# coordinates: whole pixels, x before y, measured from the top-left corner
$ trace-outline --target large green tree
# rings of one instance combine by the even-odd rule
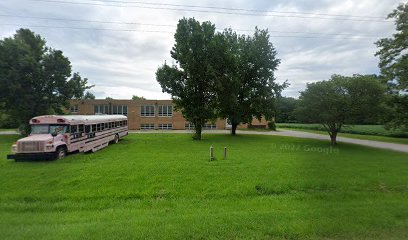
[[[218,56],[217,63],[215,69],[217,81],[216,86],[218,101],[217,107],[219,116],[228,119],[232,127],[231,133],[235,135],[237,126],[241,123],[250,123],[254,117],[260,119],[263,117],[270,121],[276,112],[275,105],[276,98],[279,94],[286,84],[280,85],[275,82],[274,72],[281,61],[276,57],[277,53],[269,39],[269,35],[267,30],[260,30],[256,28],[253,36],[238,35],[229,28],[222,33],[217,34],[215,44],[217,51],[213,54]]]
[[[396,87],[402,90],[408,89],[408,3],[401,3],[393,12],[388,15],[388,18],[395,18],[396,31],[391,38],[383,38],[376,42],[377,45],[380,49],[376,54],[380,59],[379,65],[381,72],[387,79],[397,81]]]
[[[337,75],[333,75],[330,80],[311,83],[307,84],[307,88],[301,93],[299,100],[299,107],[297,111],[298,117],[302,120],[306,122],[318,123],[322,124],[330,136],[332,145],[336,145],[336,140],[338,132],[340,131],[344,124],[349,124],[354,122],[358,119],[365,118],[372,118],[379,115],[383,108],[382,104],[384,100],[385,92],[385,88],[378,77],[371,75],[355,75],[348,77]]]
[[[39,35],[37,35],[28,29],[19,29],[14,36],[0,40],[0,102],[3,102],[4,111],[8,114],[19,124],[24,135],[29,131],[28,122],[30,118],[39,115],[54,113],[63,113],[63,108],[69,108],[69,99],[82,97],[85,89],[90,88],[87,85],[87,79],[82,79],[78,73],[71,74],[71,65],[69,60],[63,55],[62,51],[50,48],[46,46],[46,41]]]
[[[379,66],[383,75],[388,82],[390,87],[390,96],[389,103],[390,111],[388,115],[388,125],[394,128],[404,128],[408,129],[408,3],[401,3],[393,12],[388,15],[389,20],[391,18],[395,19],[396,31],[391,38],[383,38],[376,42],[376,44],[379,50],[376,54],[380,59]]]
[[[201,139],[201,133],[203,125],[208,121],[214,120],[216,117],[215,113],[216,99],[214,88],[214,65],[218,64],[215,60],[212,49],[214,44],[215,26],[209,22],[205,22],[201,23],[193,18],[184,18],[179,21],[175,35],[175,44],[171,52],[171,56],[176,62],[171,66],[165,64],[158,69],[156,73],[156,78],[162,88],[162,91],[171,94],[175,107],[181,111],[186,120],[194,124],[195,128],[195,132],[194,139]]]

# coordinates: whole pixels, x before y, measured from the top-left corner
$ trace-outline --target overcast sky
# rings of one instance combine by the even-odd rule
[[[170,99],[169,95],[162,93],[160,86],[155,79],[155,70],[166,61],[171,64],[170,50],[174,44],[174,34],[178,20],[183,17],[194,17],[200,21],[211,21],[220,30],[229,26],[241,34],[251,34],[256,26],[263,29],[268,28],[271,35],[270,40],[277,50],[281,63],[276,74],[277,81],[289,80],[290,86],[282,93],[286,96],[297,97],[308,82],[328,79],[333,74],[351,75],[356,73],[363,74],[378,74],[375,40],[384,37],[389,37],[394,31],[394,22],[384,20],[388,13],[395,9],[400,1],[396,0],[317,0],[301,1],[291,0],[217,1],[143,0],[3,0],[0,3],[0,38],[12,36],[19,27],[28,27],[46,39],[48,46],[61,50],[70,60],[74,71],[89,79],[90,83],[96,85],[91,91],[99,98],[110,97],[120,99],[130,99],[132,95],[144,96],[149,99]]]

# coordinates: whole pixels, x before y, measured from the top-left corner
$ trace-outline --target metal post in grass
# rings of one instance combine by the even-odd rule
[[[227,158],[227,147],[224,147],[224,160],[228,159]]]
[[[213,148],[214,147],[210,146],[210,161],[213,161],[214,159]]]

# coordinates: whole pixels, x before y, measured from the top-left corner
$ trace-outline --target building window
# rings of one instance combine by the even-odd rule
[[[150,124],[141,124],[141,127],[139,128],[144,129],[154,129],[154,124],[152,123],[148,123]]]
[[[186,122],[185,125],[185,129],[189,130],[193,130],[195,126],[193,126],[195,125],[189,122]]]
[[[205,125],[204,123],[203,129],[212,130],[212,129],[216,129],[216,124],[214,124],[206,123]]]
[[[167,117],[168,116],[172,116],[172,105],[159,105],[158,108],[158,116],[163,117],[163,116]]]
[[[172,128],[172,124],[159,124],[158,127],[158,129],[163,130],[171,130]]]
[[[155,106],[153,105],[142,105],[141,108],[141,116],[144,117],[151,117],[155,116]]]
[[[112,105],[112,114],[117,115],[123,115],[127,116],[128,112],[128,106],[126,105]]]
[[[202,128],[208,130],[216,129],[216,124],[208,123],[207,123],[203,125]],[[194,128],[194,124],[190,123],[191,122],[186,122],[185,125],[185,129],[189,130],[193,130]]]
[[[78,113],[78,105],[72,105],[70,108],[70,113]]]
[[[94,114],[109,114],[109,105],[94,105]]]

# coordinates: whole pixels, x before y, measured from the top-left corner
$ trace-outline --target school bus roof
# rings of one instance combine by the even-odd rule
[[[127,120],[127,117],[123,115],[45,115],[43,116],[39,116],[35,117],[30,120],[30,124],[88,124],[113,121]]]

